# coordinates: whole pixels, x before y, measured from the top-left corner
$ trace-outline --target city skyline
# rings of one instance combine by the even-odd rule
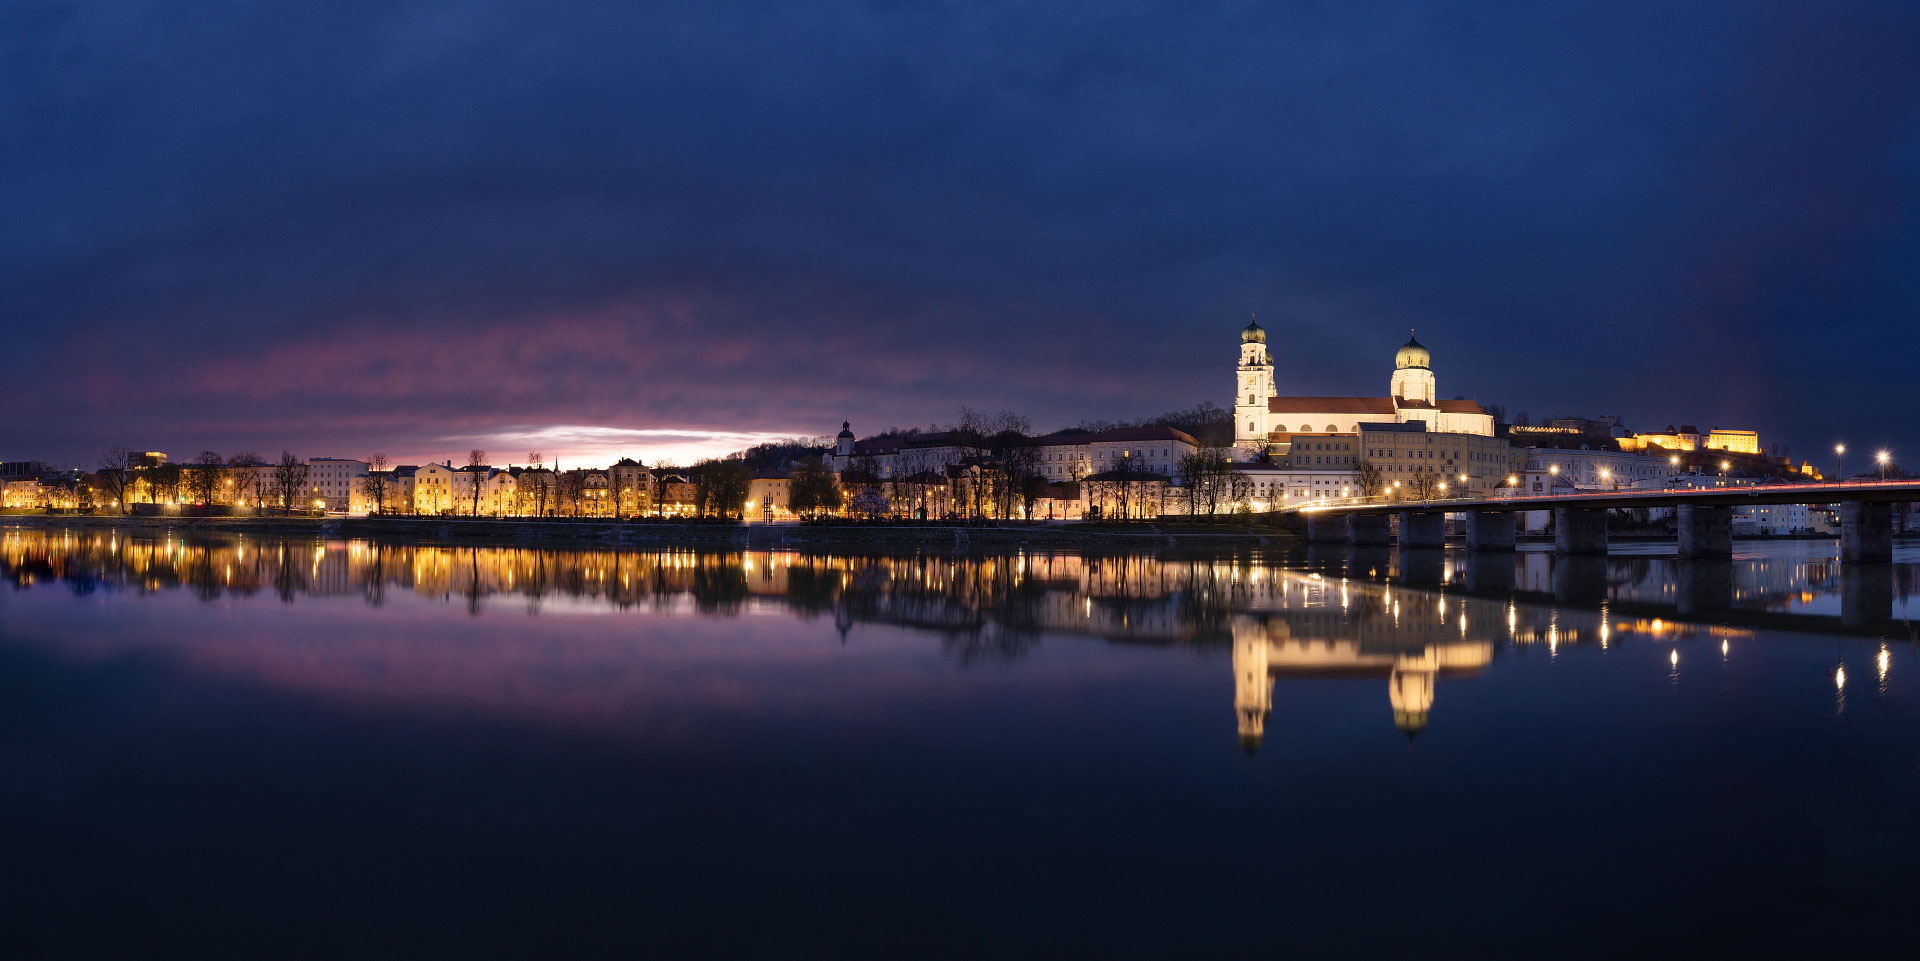
[[[705,7],[578,6],[564,19],[535,4],[487,5],[395,4],[378,20],[351,6],[210,13],[131,3],[10,21],[0,282],[7,301],[8,455],[89,467],[107,445],[426,459],[484,446],[504,463],[532,450],[604,463],[625,452],[654,463],[741,448],[737,438],[828,434],[844,417],[872,429],[950,421],[959,405],[1024,411],[1039,428],[1221,402],[1222,336],[1252,315],[1289,342],[1275,373],[1288,394],[1340,395],[1371,384],[1382,350],[1415,326],[1455,372],[1447,392],[1533,414],[1617,414],[1644,430],[1679,421],[1757,428],[1819,464],[1839,441],[1856,450],[1903,447],[1904,330],[1917,313],[1920,64],[1905,53],[1920,12],[1895,3],[1828,10],[1746,3],[1461,12],[1392,5],[1313,12],[1232,7],[1163,14],[982,5],[891,11],[844,4],[731,18]]]

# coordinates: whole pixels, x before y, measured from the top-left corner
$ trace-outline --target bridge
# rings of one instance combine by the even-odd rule
[[[1518,512],[1552,510],[1556,552],[1574,555],[1607,554],[1607,515],[1611,509],[1674,508],[1681,558],[1730,558],[1733,508],[1764,505],[1840,505],[1842,558],[1848,562],[1881,563],[1891,561],[1891,504],[1920,501],[1920,480],[1783,484],[1701,489],[1604,491],[1532,496],[1307,504],[1291,509],[1306,520],[1308,542],[1382,546],[1396,542],[1391,522],[1397,517],[1399,546],[1427,548],[1444,546],[1446,514],[1459,514],[1465,517],[1466,545],[1470,550],[1507,551],[1514,550]]]

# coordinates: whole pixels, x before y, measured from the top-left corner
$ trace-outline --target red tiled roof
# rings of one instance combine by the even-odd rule
[[[1390,398],[1383,397],[1271,397],[1269,401],[1269,411],[1273,413],[1381,414],[1393,414],[1395,409]]]

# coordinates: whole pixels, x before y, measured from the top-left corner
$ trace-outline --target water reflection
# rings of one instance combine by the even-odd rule
[[[101,591],[189,592],[204,601],[265,595],[290,603],[301,598],[358,598],[377,610],[402,597],[457,605],[473,617],[497,608],[529,612],[646,609],[732,618],[764,604],[807,620],[830,618],[843,643],[857,624],[893,625],[933,634],[960,664],[1021,659],[1048,634],[1080,635],[1127,643],[1230,647],[1239,742],[1251,753],[1262,744],[1280,679],[1376,678],[1383,687],[1381,716],[1410,738],[1428,726],[1442,680],[1476,675],[1502,651],[1539,645],[1551,659],[1571,644],[1609,649],[1625,638],[1667,645],[1702,636],[1717,641],[1724,661],[1731,639],[1752,633],[1731,614],[1830,610],[1836,592],[1857,624],[1861,592],[1904,597],[1912,571],[1905,565],[1846,569],[1827,561],[1682,562],[1656,558],[1565,558],[1370,549],[1221,557],[1063,554],[852,556],[770,551],[616,551],[246,538],[211,538],[8,531],[0,541],[0,576],[21,589],[59,585],[81,596]],[[417,652],[370,642],[355,653],[359,663],[419,656]],[[1835,626],[1836,618],[1796,614],[1816,629]],[[1883,645],[1875,666],[1883,690],[1889,658]],[[1677,645],[1666,658],[1672,679],[1680,677]],[[227,657],[270,658],[272,652],[253,648]],[[1844,667],[1835,667],[1834,684],[1844,696]]]

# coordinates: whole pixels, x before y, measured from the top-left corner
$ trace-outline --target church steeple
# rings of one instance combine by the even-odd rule
[[[1270,430],[1270,398],[1275,395],[1272,356],[1268,349],[1266,332],[1257,323],[1257,318],[1242,329],[1239,364],[1236,376],[1235,419],[1235,458],[1247,461],[1264,452]]]

